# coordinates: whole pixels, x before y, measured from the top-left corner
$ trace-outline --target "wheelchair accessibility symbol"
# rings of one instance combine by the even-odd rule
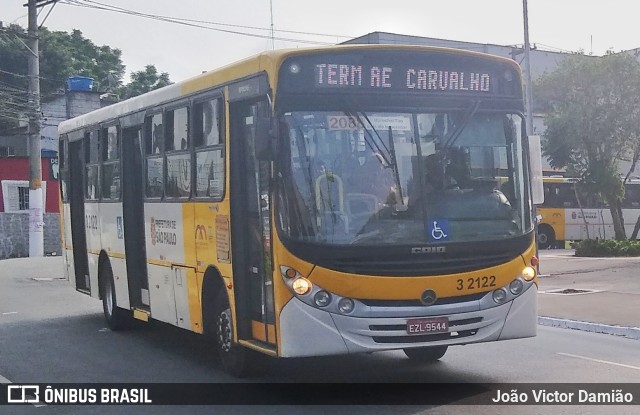
[[[449,234],[449,225],[447,219],[436,219],[438,220],[433,220],[429,222],[429,232],[432,239],[436,241],[444,241],[448,240]]]

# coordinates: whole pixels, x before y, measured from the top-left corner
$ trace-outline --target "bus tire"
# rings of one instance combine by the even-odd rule
[[[217,352],[222,368],[231,375],[240,378],[248,376],[251,372],[252,367],[251,358],[251,351],[240,345],[234,341],[232,316],[227,295],[224,290],[220,290],[215,305],[216,342]]]
[[[127,328],[131,320],[131,315],[130,311],[121,308],[117,306],[115,287],[112,269],[109,261],[105,260],[100,268],[100,291],[102,299],[104,316],[108,326],[113,332]]]
[[[403,351],[408,358],[417,362],[425,363],[434,362],[438,360],[444,356],[449,346],[433,346],[429,347],[409,348],[403,349]]]
[[[543,223],[542,225],[539,225],[537,235],[538,245],[539,249],[547,249],[555,245],[556,242],[555,237],[555,233],[552,227]]]

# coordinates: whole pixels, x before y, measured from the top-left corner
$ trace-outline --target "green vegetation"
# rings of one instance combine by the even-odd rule
[[[111,94],[111,99],[122,100],[170,84],[169,74],[165,72],[158,72],[154,65],[147,65],[143,70],[131,72],[131,82],[124,85],[125,66],[122,62],[122,54],[119,49],[104,45],[99,46],[83,36],[82,31],[74,30],[69,33],[61,31],[51,31],[43,27],[39,30],[40,40],[39,44],[40,58],[40,85],[41,99],[44,103],[54,98],[64,91],[66,79],[70,76],[86,76],[94,79],[94,91]],[[26,45],[28,32],[19,25],[12,24],[0,31],[0,134],[6,134],[18,126],[18,119],[27,115],[30,109],[27,96],[28,82],[27,73],[28,69],[27,60],[29,52]]]
[[[624,194],[624,181],[628,179],[640,158],[640,64],[633,55],[608,53],[604,58],[578,54],[568,57],[560,63],[555,70],[542,76],[534,90],[534,94],[542,110],[547,113],[545,120],[546,130],[543,137],[543,151],[554,168],[565,168],[571,177],[578,177],[584,189],[606,203],[611,212],[616,240],[627,240],[621,204]],[[631,167],[625,177],[620,177],[620,160],[630,161]],[[630,239],[636,239],[640,226],[639,220]]]
[[[614,240],[590,239],[577,242],[575,245],[575,255],[583,257],[609,257],[632,256],[640,256],[640,241],[634,241],[628,240],[620,241]]]

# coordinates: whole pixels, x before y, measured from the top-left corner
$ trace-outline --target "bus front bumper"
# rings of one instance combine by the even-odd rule
[[[537,286],[533,283],[525,292],[511,301],[504,304],[469,312],[434,315],[431,309],[428,315],[417,314],[399,317],[377,317],[365,318],[331,313],[309,306],[294,297],[283,309],[280,316],[280,357],[318,356],[391,350],[418,347],[467,344],[536,336],[537,325]],[[418,335],[408,335],[406,328],[408,319],[427,317],[447,317],[449,321],[449,333]]]

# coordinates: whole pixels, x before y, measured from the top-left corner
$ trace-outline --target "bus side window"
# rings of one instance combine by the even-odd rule
[[[121,184],[120,176],[119,149],[119,129],[116,125],[102,129],[102,157],[103,161],[102,168],[102,183],[101,194],[103,200],[119,200]]]
[[[193,107],[193,141],[196,149],[195,164],[195,172],[196,184],[194,190],[196,197],[212,198],[216,200],[221,200],[224,194],[225,173],[224,168],[224,155],[223,102],[222,98],[218,97],[213,99],[195,103]]]
[[[86,165],[85,170],[85,200],[96,200],[100,197],[99,193],[100,173],[100,155],[99,150],[100,146],[99,135],[99,130],[95,130],[85,134],[85,161]]]
[[[165,151],[174,151],[187,150],[189,146],[188,133],[188,107],[177,108],[177,109],[165,112],[164,120],[165,140]]]
[[[158,113],[151,116],[146,117],[144,130],[146,159],[145,164],[145,196],[148,198],[161,198],[164,193],[164,138],[162,118],[162,113]]]
[[[195,147],[209,146],[222,144],[221,136],[223,136],[222,127],[222,98],[218,98],[197,103],[193,107],[194,117],[193,134]]]
[[[146,117],[145,122],[145,154],[149,155],[156,154],[161,154],[164,150],[164,135],[162,119],[162,113],[158,113],[151,116]]]
[[[166,171],[165,190],[165,196],[172,198],[188,198],[191,194],[191,159],[190,146],[188,132],[189,128],[187,107],[182,107],[174,110],[166,111],[164,116],[165,134]]]

